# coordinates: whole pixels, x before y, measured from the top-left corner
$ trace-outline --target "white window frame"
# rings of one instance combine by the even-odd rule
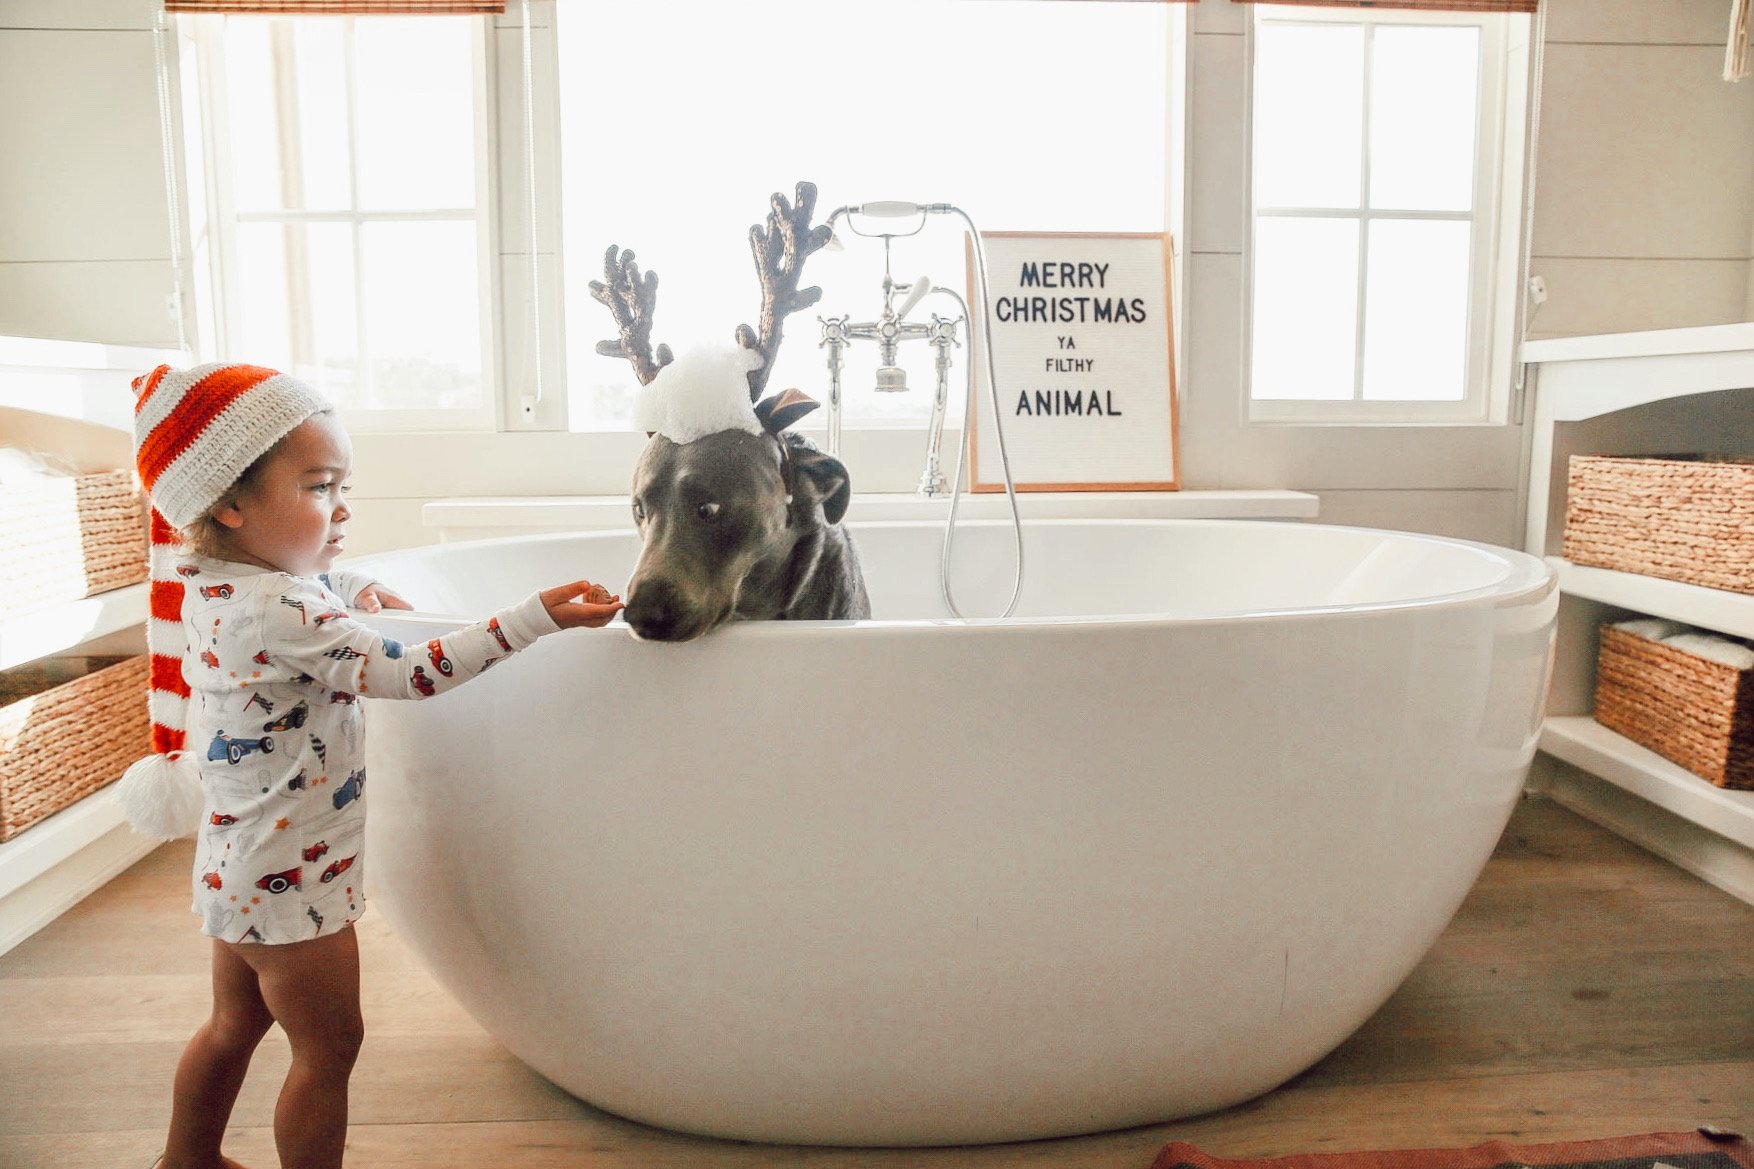
[[[1521,270],[1519,246],[1526,86],[1511,66],[1512,48],[1517,42],[1511,22],[1521,22],[1526,45],[1529,17],[1514,14],[1275,6],[1262,5],[1247,22],[1248,111],[1246,157],[1249,214],[1245,224],[1243,343],[1243,394],[1246,417],[1251,423],[1330,424],[1502,424],[1510,418],[1513,364]],[[1277,207],[1264,211],[1255,203],[1253,174],[1256,29],[1262,23],[1366,25],[1365,116],[1369,117],[1370,26],[1472,26],[1482,30],[1477,114],[1474,210],[1470,215],[1426,215],[1422,218],[1471,219],[1475,226],[1471,250],[1469,331],[1464,396],[1458,401],[1309,400],[1254,399],[1252,391],[1254,238],[1257,220],[1264,215],[1298,215],[1352,219],[1365,226],[1373,216],[1369,207],[1347,210]],[[1360,230],[1360,299],[1368,273],[1363,261],[1368,232]],[[1370,164],[1368,126],[1361,147],[1363,172],[1367,180]],[[1362,337],[1363,314],[1355,325]]]
[[[198,117],[201,152],[211,164],[191,180],[205,183],[207,224],[194,224],[196,234],[208,233],[207,266],[200,275],[211,317],[212,352],[205,357],[251,359],[240,351],[235,325],[240,318],[237,225],[248,222],[316,222],[348,224],[354,231],[357,314],[362,331],[365,298],[358,292],[364,269],[359,252],[360,226],[368,222],[456,221],[470,217],[460,209],[383,212],[358,210],[356,196],[350,210],[239,213],[233,200],[224,34],[226,15],[185,15],[177,17],[186,43],[195,49],[200,100],[198,109],[185,111],[185,127]],[[481,280],[479,316],[482,400],[478,407],[416,410],[350,410],[345,413],[350,430],[392,432],[492,430],[500,413],[504,341],[495,323],[501,316],[502,281],[497,260],[501,227],[495,189],[497,135],[489,132],[496,105],[490,98],[497,83],[488,51],[491,30],[484,20],[470,20],[475,152],[475,207],[472,217],[477,227],[477,271]],[[346,21],[348,109],[354,82],[353,27],[359,17],[286,17]],[[357,185],[356,143],[349,134],[350,180]]]

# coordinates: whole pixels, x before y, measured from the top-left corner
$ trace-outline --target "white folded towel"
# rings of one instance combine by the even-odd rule
[[[1642,618],[1617,623],[1614,627],[1654,641],[1661,641],[1670,636],[1690,631],[1689,627],[1678,622],[1655,618]]]
[[[1677,622],[1656,618],[1642,618],[1616,623],[1613,627],[1672,647],[1687,653],[1742,670],[1754,668],[1754,647],[1740,640],[1714,634]]]
[[[1740,642],[1707,633],[1689,632],[1662,638],[1663,643],[1679,650],[1741,670],[1754,669],[1754,648]]]
[[[53,456],[11,447],[0,446],[0,486],[25,487],[46,477],[62,477],[75,476],[79,473],[72,466]]]

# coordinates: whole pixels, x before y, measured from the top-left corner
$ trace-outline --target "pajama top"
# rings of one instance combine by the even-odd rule
[[[371,578],[340,570],[312,578],[190,555],[176,565],[184,586],[182,617],[187,642],[182,671],[191,690],[185,750],[200,767],[205,804],[197,841],[192,911],[203,918],[202,933],[231,942],[289,943],[335,933],[363,912],[364,734],[359,697],[417,700],[450,689],[557,628],[536,594],[493,617],[422,644],[404,646],[370,629],[347,613],[342,597],[355,600]]]

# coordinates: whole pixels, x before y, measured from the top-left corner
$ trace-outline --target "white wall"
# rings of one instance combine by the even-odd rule
[[[175,347],[178,333],[168,300],[174,288],[152,30],[158,5],[150,0],[0,0],[0,213],[0,335],[67,339],[155,347]]]
[[[1728,0],[1549,0],[1531,270],[1545,278],[1550,297],[1531,322],[1530,336],[1547,337],[1727,323],[1754,319],[1750,258],[1754,253],[1754,78],[1732,84],[1721,80],[1729,11]]]

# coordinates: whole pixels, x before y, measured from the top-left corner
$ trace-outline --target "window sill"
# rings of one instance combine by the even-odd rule
[[[1019,513],[1026,519],[1102,518],[1106,519],[1181,518],[1305,519],[1318,515],[1319,498],[1311,492],[1249,489],[1160,492],[1112,492],[1018,493]],[[440,541],[559,531],[631,529],[630,504],[626,495],[461,497],[432,500],[422,507],[422,525],[438,532]],[[949,498],[927,499],[908,493],[855,493],[848,515],[850,522],[909,520],[941,521],[948,515]],[[964,496],[958,511],[959,519],[1002,519],[1010,513],[1003,492]]]

